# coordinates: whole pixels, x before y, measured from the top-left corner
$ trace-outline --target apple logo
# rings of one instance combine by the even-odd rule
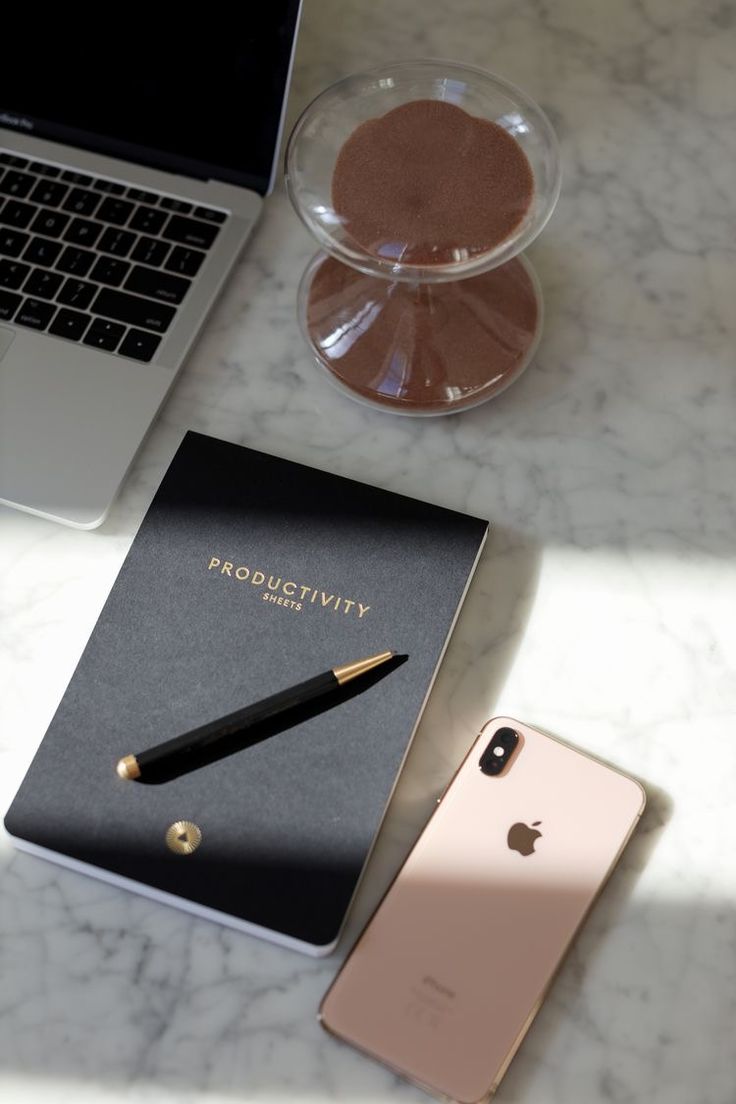
[[[518,852],[523,856],[527,856],[535,852],[535,841],[542,836],[542,833],[536,830],[536,826],[540,825],[542,821],[535,821],[531,827],[522,822],[518,822],[513,825],[508,832],[507,841],[509,848]]]

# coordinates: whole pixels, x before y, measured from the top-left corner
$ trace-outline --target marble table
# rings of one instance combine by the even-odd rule
[[[736,1097],[736,519],[734,183],[736,132],[736,8],[731,0],[454,0],[311,0],[305,8],[290,105],[291,120],[316,92],[341,75],[397,57],[446,56],[492,69],[528,90],[548,111],[561,137],[565,175],[559,209],[531,253],[547,297],[547,326],[535,363],[496,401],[452,418],[412,420],[369,410],[338,394],[315,369],[298,333],[294,305],[298,277],[313,249],[278,185],[253,240],[143,450],[105,526],[83,533],[7,510],[0,514],[1,584],[0,804],[4,811],[42,737],[151,497],[185,430],[190,427],[492,519],[493,531],[339,951],[326,961],[305,958],[102,884],[0,845],[0,1097],[9,1104],[337,1101],[359,1104],[427,1099],[320,1032],[314,1010],[336,967],[433,806],[434,798],[486,718],[500,711],[543,726],[639,775],[650,786],[649,810],[623,864],[599,902],[500,1090],[499,1101],[532,1104],[732,1104]]]

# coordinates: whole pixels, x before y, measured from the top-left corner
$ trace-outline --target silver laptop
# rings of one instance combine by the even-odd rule
[[[25,4],[5,13],[0,68],[0,502],[76,527],[93,528],[103,521],[130,464],[257,219],[263,198],[272,187],[299,13],[298,0],[212,9],[171,20],[142,20],[123,9],[95,25],[87,10],[64,4],[63,17],[42,19]]]

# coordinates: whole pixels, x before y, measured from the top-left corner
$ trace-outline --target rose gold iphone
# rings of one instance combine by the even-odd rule
[[[643,788],[633,779],[539,731],[506,717],[489,721],[443,795],[427,825],[324,998],[320,1010],[321,1023],[330,1032],[433,1093],[467,1104],[484,1100],[494,1092],[541,1003],[565,952],[623,851],[646,804]]]

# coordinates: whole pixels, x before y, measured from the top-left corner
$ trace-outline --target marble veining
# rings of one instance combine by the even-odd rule
[[[736,157],[736,6],[732,0],[458,0],[306,0],[289,113],[291,121],[314,94],[338,76],[394,58],[444,56],[489,68],[527,89],[548,111],[561,138],[565,173],[558,210],[531,252],[546,295],[546,328],[536,360],[521,379],[493,403],[449,419],[410,420],[359,407],[334,390],[309,359],[294,318],[297,281],[313,247],[278,185],[251,244],[146,444],[107,523],[95,533],[77,532],[9,511],[0,512],[0,671],[0,803],[5,810],[48,724],[149,501],[185,429],[196,429],[490,518],[494,529],[338,953],[323,962],[304,958],[14,852],[5,836],[0,843],[0,1097],[12,1104],[219,1104],[226,1101],[421,1101],[425,1096],[321,1033],[314,1011],[331,977],[482,721],[500,711],[546,727],[639,775],[650,786],[650,805],[639,832],[567,962],[497,1097],[503,1104],[733,1104],[736,1099],[736,821],[732,812],[736,779],[736,571],[734,306],[736,291],[733,204]]]

